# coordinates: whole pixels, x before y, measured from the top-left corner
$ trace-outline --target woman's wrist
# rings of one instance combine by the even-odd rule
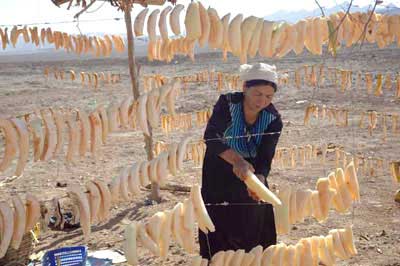
[[[220,154],[221,159],[222,158],[226,161],[232,165],[236,165],[245,161],[238,153],[231,149],[228,149]]]
[[[238,164],[245,163],[246,161],[244,158],[235,152],[235,154],[233,162],[234,164]]]

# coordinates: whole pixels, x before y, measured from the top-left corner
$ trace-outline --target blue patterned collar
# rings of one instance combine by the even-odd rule
[[[226,129],[224,133],[224,137],[227,137],[226,144],[241,155],[246,158],[256,157],[257,153],[257,149],[260,144],[262,139],[262,135],[255,135],[258,134],[262,134],[267,129],[271,122],[275,120],[277,117],[266,109],[264,109],[259,113],[255,123],[249,126],[245,120],[243,108],[243,97],[242,100],[235,103],[229,100],[229,108],[231,116],[231,122],[227,129]]]

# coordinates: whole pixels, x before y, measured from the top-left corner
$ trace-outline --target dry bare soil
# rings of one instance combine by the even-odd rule
[[[58,106],[93,110],[96,105],[120,101],[132,94],[126,58],[71,60],[56,61],[46,54],[32,62],[13,62],[8,58],[7,63],[0,63],[0,115],[10,117],[42,108]],[[400,100],[395,100],[392,92],[384,91],[384,97],[367,96],[364,88],[359,91],[352,90],[342,93],[330,85],[315,90],[306,86],[299,90],[291,84],[280,88],[273,102],[284,118],[285,124],[279,146],[331,143],[345,146],[349,152],[357,152],[390,160],[400,159],[400,137],[389,133],[386,143],[382,141],[382,132],[379,127],[370,138],[366,129],[357,128],[360,110],[371,110],[400,113]],[[317,235],[327,235],[330,229],[343,227],[352,223],[358,255],[346,261],[338,261],[337,265],[382,265],[389,266],[400,265],[400,205],[394,202],[393,197],[396,188],[391,181],[389,169],[386,165],[375,177],[360,175],[361,202],[354,205],[350,213],[342,214],[331,211],[327,222],[320,224],[311,218],[295,226],[289,236],[280,236],[278,240],[293,244],[302,237]],[[28,163],[23,176],[6,182],[5,177],[13,172],[1,173],[0,199],[6,200],[14,193],[32,193],[42,200],[49,200],[53,197],[65,195],[66,188],[55,187],[57,182],[70,184],[77,183],[83,184],[90,179],[99,178],[109,181],[124,167],[145,158],[143,135],[138,131],[123,131],[112,134],[101,150],[101,156],[96,162],[89,156],[70,166],[65,165],[64,154],[54,160],[46,162]],[[316,57],[306,53],[300,56],[290,55],[280,60],[268,60],[257,58],[250,61],[274,63],[279,70],[292,70],[305,64],[323,64],[327,66],[356,70],[398,73],[400,69],[400,49],[393,47],[381,50],[368,46],[344,50],[334,59],[330,56]],[[148,206],[145,201],[149,194],[149,190],[143,190],[142,195],[127,203],[122,203],[112,209],[111,218],[105,223],[92,227],[92,233],[88,245],[90,250],[107,249],[122,250],[124,225],[131,220],[145,220],[159,210],[169,209],[189,195],[183,192],[162,191],[163,203]],[[236,58],[229,58],[229,62],[222,62],[220,53],[210,53],[197,56],[194,63],[184,58],[179,58],[171,64],[149,63],[143,58],[139,59],[142,74],[158,73],[168,76],[188,74],[207,69],[236,73],[239,63]],[[299,166],[295,169],[272,169],[268,182],[300,188],[314,188],[317,178],[325,176],[335,167],[333,152],[325,166],[317,162],[305,167]],[[68,70],[97,72],[110,71],[122,74],[122,83],[111,86],[101,85],[98,91],[68,80],[45,79],[42,72],[46,67]],[[310,102],[347,107],[351,109],[349,128],[337,127],[331,123],[314,121],[311,127],[304,127],[302,123],[305,107]],[[194,84],[177,101],[177,112],[190,112],[212,106],[220,93],[206,84]],[[39,243],[35,247],[35,252],[57,248],[63,246],[84,244],[80,228],[69,232],[57,231],[48,231],[40,235]],[[171,248],[168,258],[163,262],[143,248],[139,248],[140,265],[188,265],[190,256],[175,244]],[[201,168],[188,161],[185,165],[185,171],[177,177],[169,177],[169,183],[190,185],[201,182]],[[176,141],[189,134],[201,138],[204,128],[195,127],[188,132],[177,131],[165,136],[159,129],[155,130],[154,140],[169,142]]]

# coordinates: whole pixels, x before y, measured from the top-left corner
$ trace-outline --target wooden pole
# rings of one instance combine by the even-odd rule
[[[131,79],[132,93],[135,100],[139,98],[140,94],[139,89],[139,78],[138,80],[139,72],[139,68],[137,68],[137,67],[134,55],[134,43],[132,27],[131,13],[130,9],[125,9],[124,12],[125,22],[127,31],[128,51],[128,57],[129,71]]]
[[[124,11],[125,22],[127,31],[128,51],[128,55],[129,71],[131,79],[132,91],[133,96],[136,101],[140,95],[139,88],[139,78],[138,80],[139,75],[140,67],[136,64],[134,54],[134,41],[132,27],[131,12],[131,8],[125,8]],[[149,125],[150,136],[144,135],[145,149],[147,154],[147,158],[150,162],[154,157],[153,150],[152,127]],[[151,200],[158,202],[161,202],[160,191],[158,184],[152,181],[151,192]]]

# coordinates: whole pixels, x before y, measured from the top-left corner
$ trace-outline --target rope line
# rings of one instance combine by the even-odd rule
[[[231,136],[215,138],[203,139],[204,142],[219,140],[232,139],[246,138],[254,136],[272,135],[279,135],[283,132],[281,131],[277,132],[269,132],[259,133],[249,134],[238,136]]]
[[[70,24],[79,22],[82,23],[86,23],[104,21],[119,21],[125,19],[122,17],[116,17],[112,18],[94,19],[88,19],[84,20],[74,19],[71,21],[67,21],[47,22],[37,22],[33,23],[13,24],[0,24],[0,27],[4,27],[23,26],[44,25],[49,25],[66,24]]]
[[[221,203],[205,203],[205,206],[248,206],[269,205],[271,204],[266,202],[248,203],[235,203],[223,202]]]

